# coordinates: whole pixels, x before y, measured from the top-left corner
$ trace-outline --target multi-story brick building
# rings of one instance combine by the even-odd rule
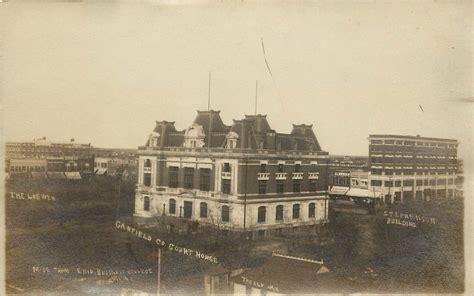
[[[5,160],[14,159],[29,159],[33,158],[38,159],[56,159],[73,160],[81,158],[88,158],[92,157],[92,146],[89,144],[83,144],[74,142],[74,140],[64,143],[57,143],[49,141],[45,138],[41,138],[30,142],[10,142],[6,143],[5,148],[6,155]]]
[[[45,138],[41,138],[30,142],[10,142],[5,144],[5,154],[6,168],[11,175],[21,175],[42,172],[70,172],[93,173],[94,158],[92,154],[92,146],[89,144],[84,144],[76,143],[72,140],[66,143],[57,143],[49,141]]]
[[[188,128],[182,131],[177,131],[174,126],[174,122],[161,121],[157,123],[145,146],[139,147],[139,174],[135,205],[135,215],[145,217],[170,215],[218,225],[226,229],[244,231],[253,231],[318,224],[326,221],[328,207],[327,183],[328,153],[322,150],[312,129],[312,125],[294,125],[290,134],[278,133],[270,127],[265,115],[247,115],[241,120],[234,120],[232,125],[228,126],[222,122],[219,111],[199,111],[194,123]]]
[[[370,189],[386,203],[403,203],[415,200],[429,200],[435,198],[454,197],[456,188],[457,152],[458,141],[451,139],[430,138],[417,136],[379,135],[369,135]]]

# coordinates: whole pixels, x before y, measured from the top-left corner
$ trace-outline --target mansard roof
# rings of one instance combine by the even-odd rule
[[[228,130],[228,127],[224,125],[224,124],[220,116],[220,111],[210,110],[208,111],[197,111],[198,113],[197,117],[195,118],[194,123],[201,125],[206,133],[208,133],[210,129],[209,130],[210,127],[212,132],[222,132]]]
[[[266,118],[268,116],[266,115],[258,114],[256,115],[245,115],[245,119],[246,119],[252,122],[254,131],[258,133],[276,132],[272,130]]]
[[[267,120],[267,115],[258,114],[256,115],[245,115],[245,118],[237,120],[234,119],[232,125],[225,125],[220,116],[220,111],[210,110],[206,111],[199,111],[193,123],[202,126],[205,136],[204,143],[206,148],[221,148],[225,146],[226,142],[226,135],[230,132],[235,132],[238,136],[236,149],[259,149],[301,151],[322,151],[313,130],[313,125],[300,124],[298,125],[293,124],[293,128],[290,134],[276,132],[270,126]],[[182,147],[184,142],[185,131],[177,131],[174,125],[175,121],[157,121],[153,132],[159,134],[158,147]]]
[[[233,120],[233,124],[230,131],[237,133],[239,137],[237,141],[237,148],[245,149],[246,148],[257,149],[257,144],[254,130],[252,121],[247,119],[243,119],[241,120]]]

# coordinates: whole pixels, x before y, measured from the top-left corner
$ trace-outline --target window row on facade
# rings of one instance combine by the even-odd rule
[[[444,169],[434,169],[412,170],[408,169],[402,170],[394,170],[384,169],[386,170],[372,168],[371,170],[371,174],[374,175],[414,175],[415,173],[418,175],[445,175],[443,174],[449,175],[453,175],[457,172],[456,171],[455,169],[448,170]]]
[[[376,140],[374,139],[370,141],[371,146],[372,145],[385,145],[404,146],[408,146],[429,147],[450,148],[456,148],[457,146],[456,144],[442,143],[418,141],[406,140]]]
[[[180,206],[179,211],[176,206],[176,199],[171,198],[168,202],[167,215],[178,215],[185,218],[190,219],[192,218],[192,201],[184,201],[184,206]],[[224,223],[230,223],[230,208],[226,205],[222,205],[220,211],[220,221]],[[267,206],[259,206],[257,212],[257,223],[267,223]],[[284,222],[284,205],[277,205],[275,208],[275,222]],[[205,202],[200,202],[199,207],[199,218],[203,219],[208,218],[209,213],[208,210],[208,204]],[[292,204],[292,219],[300,219],[301,211],[301,204]],[[308,203],[308,218],[316,218],[316,203]],[[144,205],[143,207],[144,211],[150,211],[150,198],[147,196],[144,197]],[[166,205],[163,205],[163,212],[166,212]]]
[[[437,157],[428,157],[424,158],[416,157],[371,157],[371,163],[453,163],[457,163],[457,159],[453,156],[441,156]]]
[[[179,168],[171,166],[168,170],[168,187],[173,188],[197,189],[194,184],[195,172],[194,168],[184,168],[184,177],[180,185]],[[205,168],[201,168],[199,171],[199,190],[204,191],[211,191],[211,169]],[[231,190],[231,179],[221,179],[221,193],[230,194]],[[258,190],[259,194],[264,194],[269,191],[268,180],[260,180],[258,183]],[[274,192],[281,193],[285,192],[285,184],[286,180],[276,180],[276,183]],[[301,192],[302,183],[302,179],[294,179],[292,182],[292,192]],[[317,179],[308,179],[308,190],[311,192],[315,192],[317,188]],[[151,173],[148,172],[143,174],[143,185],[147,186],[151,186]]]
[[[378,187],[382,186],[383,183],[385,187],[392,187],[411,186],[425,186],[448,185],[454,185],[455,183],[454,179],[420,179],[416,180],[392,180],[388,181],[376,180],[371,180],[371,186],[378,186]]]

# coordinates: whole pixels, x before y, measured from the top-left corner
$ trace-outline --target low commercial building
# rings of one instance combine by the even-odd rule
[[[312,129],[312,125],[294,125],[290,134],[278,133],[270,127],[265,115],[247,115],[241,120],[234,120],[232,125],[225,125],[220,116],[220,111],[199,111],[192,125],[183,131],[176,130],[174,122],[162,121],[157,123],[145,146],[139,147],[139,170],[135,204],[135,216],[146,217],[169,215],[194,220],[200,223],[210,223],[229,230],[256,232],[262,234],[271,229],[279,231],[287,227],[310,226],[327,221],[328,201],[327,183],[328,153],[322,150]]]
[[[273,253],[271,257],[265,260],[264,265],[248,270],[230,278],[233,290],[233,295],[287,295],[291,294],[300,295],[306,294],[339,293],[351,293],[356,292],[348,281],[336,275],[326,267],[322,261],[284,255]]]

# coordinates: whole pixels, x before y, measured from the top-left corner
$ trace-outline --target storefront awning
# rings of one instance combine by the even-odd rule
[[[347,195],[345,194],[349,191],[349,187],[335,186],[334,186],[330,189],[329,194],[332,195]]]
[[[31,172],[31,175],[33,179],[46,179],[47,177],[46,173],[44,172]]]
[[[370,195],[370,193],[368,189],[356,188],[350,188],[348,192],[347,191],[346,196],[353,197],[366,197],[364,198],[370,197],[374,197],[372,192],[372,195]]]
[[[48,177],[48,178],[53,179],[65,179],[65,176],[63,172],[49,172],[47,173]]]
[[[80,173],[78,172],[65,172],[66,178],[70,180],[78,180],[82,179]]]
[[[107,168],[99,168],[97,169],[96,169],[94,173],[97,175],[103,175],[107,174]]]

